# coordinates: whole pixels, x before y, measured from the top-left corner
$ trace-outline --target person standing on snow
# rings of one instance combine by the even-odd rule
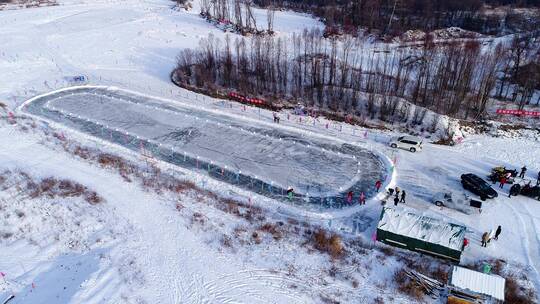
[[[525,174],[527,170],[526,166],[523,166],[521,169],[521,171],[519,175],[519,177],[523,179],[525,176]]]
[[[375,184],[376,191],[379,192],[380,189],[382,185],[382,182],[379,180],[377,180]],[[540,177],[540,174],[539,175]]]
[[[488,232],[484,232],[482,236],[482,242],[481,246],[483,247],[487,247],[487,243],[488,243],[489,236]]]
[[[353,197],[353,192],[351,191],[349,191],[347,195],[347,201],[350,205],[352,203]]]
[[[289,187],[287,191],[287,196],[289,200],[293,200],[292,199],[294,195],[294,191],[292,187]]]
[[[501,188],[502,189],[506,183],[507,181],[507,180],[506,176],[503,176],[502,178],[501,176],[499,188]]]
[[[403,203],[405,203],[406,194],[405,190],[403,190],[401,196],[400,202]]]
[[[396,195],[394,198],[394,205],[397,206],[399,202],[399,197]]]
[[[502,230],[501,226],[499,225],[497,229],[496,230],[494,239],[497,240],[498,240],[498,236],[499,236]]]
[[[512,195],[517,196],[519,194],[520,190],[520,185],[516,183],[510,188],[510,189],[508,197],[510,198]]]
[[[467,238],[464,238],[463,241],[462,248],[462,252],[466,247],[467,245],[468,247],[469,242]]]
[[[365,205],[366,200],[364,192],[361,192],[360,196],[359,197],[359,201],[360,205]]]

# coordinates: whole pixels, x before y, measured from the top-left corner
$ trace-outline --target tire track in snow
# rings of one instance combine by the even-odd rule
[[[269,287],[276,293],[290,301],[295,301],[292,303],[303,303],[305,293],[296,292],[291,288],[291,284],[308,286],[301,281],[285,276],[288,274],[267,270],[260,270],[245,270],[221,276],[215,280],[207,283],[204,287],[218,300],[222,303],[228,303],[233,302],[231,299],[233,295],[249,295],[260,300],[260,303],[266,303],[268,299],[263,298],[261,294],[257,292],[257,285]],[[220,285],[215,283],[220,281]]]
[[[532,269],[536,278],[534,281],[534,286],[535,284],[537,291],[540,285],[540,261],[538,257],[540,257],[540,240],[538,236],[538,230],[537,223],[530,215],[528,218],[529,224],[533,227],[535,236],[531,237],[530,233],[528,233],[527,224],[524,218],[521,214],[513,205],[509,203],[504,205],[509,206],[512,211],[516,216],[519,221],[520,225],[521,235],[523,239],[522,245],[524,250],[523,251],[526,255],[527,263]],[[522,205],[529,215],[530,212],[525,203]]]
[[[529,216],[528,217],[531,225],[534,232],[534,237],[532,237],[530,233],[525,237],[528,239],[528,243],[532,241],[533,245],[528,247],[529,251],[528,254],[529,264],[534,270],[536,274],[536,278],[535,283],[536,290],[540,290],[540,271],[539,273],[540,265],[540,235],[539,237],[540,229],[540,223],[527,206],[527,203],[521,205],[525,210]],[[526,226],[521,226],[524,228]],[[522,219],[521,215],[519,215],[521,218]],[[514,209],[514,207],[511,208]]]
[[[222,303],[226,303],[237,302],[229,300],[233,295],[238,299],[238,293],[255,297],[259,296],[256,292],[258,289],[256,285],[260,285],[272,288],[276,295],[282,296],[281,300],[286,299],[288,303],[305,303],[307,294],[313,297],[318,295],[330,298],[334,298],[331,293],[334,292],[340,293],[339,285],[318,281],[314,278],[308,279],[302,279],[292,276],[289,272],[266,269],[253,269],[225,275],[216,280],[222,283],[220,288],[213,281],[204,286]],[[410,303],[409,299],[399,296],[392,291],[384,290],[375,286],[368,281],[366,275],[360,274],[362,278],[359,285],[355,290],[357,295],[375,294],[387,296],[402,301],[398,303]],[[344,268],[341,273],[351,273],[359,270],[359,267],[352,266]],[[261,303],[268,303],[268,300],[261,297]],[[275,303],[280,302],[276,299],[273,299]]]
[[[222,289],[224,288],[214,290],[215,295],[226,295],[228,292],[232,294],[236,292],[243,293],[247,292],[252,293],[257,290],[256,285],[260,285],[269,287],[277,294],[290,301],[295,301],[292,303],[304,303],[306,294],[313,291],[315,285],[321,285],[313,280],[306,281],[293,277],[288,272],[263,269],[255,269],[251,270],[245,270],[222,276],[216,280],[226,282],[227,290]],[[327,294],[322,288],[318,290],[322,294]],[[246,282],[253,282],[247,285]],[[327,287],[331,290],[335,288]],[[265,303],[263,300],[261,303]]]

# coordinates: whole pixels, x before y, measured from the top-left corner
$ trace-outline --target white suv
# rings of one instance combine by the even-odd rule
[[[412,136],[402,136],[392,140],[389,145],[393,148],[401,148],[407,150],[411,152],[421,151],[422,149],[422,139]]]

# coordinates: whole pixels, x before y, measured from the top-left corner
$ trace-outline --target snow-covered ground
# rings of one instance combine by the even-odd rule
[[[18,117],[8,119],[3,111],[0,123],[0,172],[12,171],[0,194],[0,301],[12,293],[16,296],[10,303],[314,303],[335,300],[344,303],[373,303],[378,296],[386,303],[418,303],[396,291],[392,278],[394,271],[403,265],[402,259],[387,256],[369,244],[382,208],[376,199],[338,212],[307,212],[193,172],[158,162],[160,168],[211,192],[247,204],[237,212],[233,203],[200,191],[187,191],[176,194],[166,191],[153,191],[137,178],[130,177],[131,182],[114,171],[72,154],[62,137],[144,164],[141,157],[129,150],[86,137],[60,125],[50,125]],[[172,100],[178,104],[223,113],[266,125],[272,124],[272,112],[227,103],[180,90],[169,82],[169,73],[181,48],[193,47],[210,32],[217,36],[225,35],[200,18],[197,10],[186,12],[171,10],[171,2],[163,0],[136,0],[108,1],[65,0],[53,7],[0,11],[0,101],[13,110],[29,98],[68,85],[65,76],[86,75],[91,84],[114,86]],[[540,202],[522,196],[507,198],[508,187],[499,191],[499,198],[484,203],[483,212],[469,214],[433,205],[430,198],[439,191],[463,192],[459,180],[461,173],[472,172],[484,177],[496,164],[516,168],[528,165],[528,178],[534,179],[540,168],[540,143],[534,135],[528,138],[471,136],[455,148],[426,144],[423,153],[390,150],[385,142],[395,133],[363,129],[322,119],[314,121],[283,112],[279,129],[305,134],[311,141],[320,138],[343,142],[384,154],[396,164],[392,182],[408,192],[407,207],[418,213],[464,225],[471,243],[463,255],[463,264],[491,258],[499,258],[524,266],[515,270],[526,274],[537,291],[540,284]],[[23,186],[29,183],[15,183],[21,175],[22,171],[36,181],[49,177],[71,180],[97,193],[104,200],[97,204],[90,204],[82,197],[29,197]],[[316,225],[337,232],[351,244],[345,260],[334,260],[314,249],[306,240]],[[278,12],[274,27],[282,35],[321,24],[306,16],[288,12]],[[480,235],[502,224],[501,237],[486,248],[480,247]],[[244,210],[259,210],[256,216],[246,220]],[[403,252],[407,256],[420,260],[418,254]],[[358,240],[367,245],[352,246]]]

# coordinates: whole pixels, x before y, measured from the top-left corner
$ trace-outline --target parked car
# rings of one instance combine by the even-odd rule
[[[472,192],[480,196],[481,200],[485,200],[488,198],[492,199],[498,196],[498,193],[483,179],[476,175],[471,173],[461,175],[461,181],[463,188]]]
[[[407,150],[411,152],[421,151],[422,149],[422,139],[417,137],[411,136],[402,136],[394,139],[390,142],[390,146],[393,148],[399,148]]]
[[[454,193],[449,191],[447,192],[440,192],[435,194],[432,201],[436,206],[450,208],[467,214],[471,214],[476,208],[478,212],[481,212],[482,202],[475,200],[471,199],[467,194],[461,193]]]
[[[451,192],[442,192],[435,194],[433,198],[433,203],[437,206],[442,207],[446,207],[454,204],[453,196]]]

